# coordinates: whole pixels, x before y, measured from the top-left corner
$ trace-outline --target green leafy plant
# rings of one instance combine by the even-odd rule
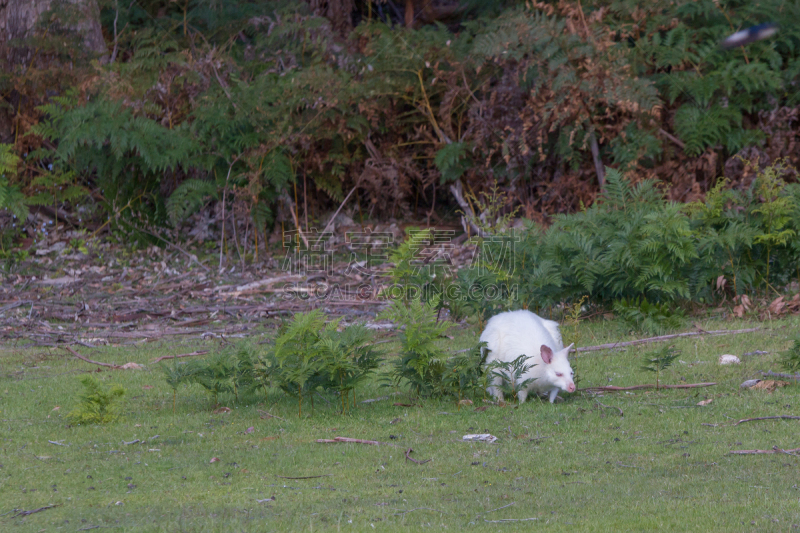
[[[674,361],[679,357],[681,352],[672,346],[665,346],[659,350],[647,352],[644,356],[644,364],[641,369],[647,371],[656,373],[656,390],[660,389],[660,373],[671,366]]]
[[[233,371],[235,362],[228,352],[224,350],[210,355],[204,360],[192,363],[195,367],[192,374],[193,381],[201,386],[212,395],[214,408],[219,405],[219,394],[233,391]]]
[[[492,378],[500,378],[500,382],[499,387],[505,398],[512,398],[516,401],[518,401],[519,392],[525,390],[534,382],[536,378],[523,379],[524,375],[532,368],[537,365],[527,363],[532,357],[522,354],[512,361],[502,361],[496,360],[487,365],[486,372],[491,374]]]
[[[102,385],[99,380],[91,376],[83,376],[80,381],[84,388],[78,395],[78,405],[66,415],[70,424],[105,424],[117,421],[121,418],[124,406],[122,400],[126,390],[121,385],[115,384],[107,388]]]
[[[173,359],[171,364],[164,363],[159,366],[164,374],[166,382],[173,391],[173,415],[175,415],[177,391],[181,384],[187,384],[193,382],[196,374],[198,372],[199,366],[195,364],[180,361]]]
[[[620,318],[634,330],[653,335],[658,335],[679,329],[686,324],[686,317],[684,311],[679,307],[663,302],[651,302],[643,298],[617,300],[613,305],[614,314]]]
[[[302,416],[302,405],[304,395],[311,398],[313,410],[313,392],[326,378],[320,363],[320,352],[319,341],[321,332],[325,326],[326,316],[321,310],[316,309],[307,313],[297,313],[277,337],[270,358],[274,360],[273,374],[277,379],[279,385],[285,392],[297,395],[298,399],[298,416]]]
[[[795,373],[800,372],[800,338],[795,338],[791,347],[786,351],[782,353],[783,357],[781,361],[783,368],[789,372]]]
[[[771,252],[775,246],[785,246],[792,239],[797,237],[797,231],[789,226],[792,219],[791,215],[796,208],[793,197],[783,193],[787,183],[782,179],[787,170],[785,162],[779,161],[762,170],[757,176],[757,193],[762,200],[752,213],[760,215],[762,229],[754,238],[754,244],[763,244],[766,252],[764,281],[766,289],[769,285],[770,262]]]
[[[416,297],[425,301],[431,294],[432,285],[435,279],[434,265],[423,264],[425,257],[420,253],[424,247],[432,245],[433,237],[431,229],[421,229],[410,227],[406,229],[406,239],[391,252],[389,260],[395,265],[388,272],[395,287],[403,288],[402,301],[407,302]]]
[[[26,219],[29,210],[25,204],[25,197],[17,186],[11,184],[10,178],[17,175],[17,168],[20,162],[20,158],[12,152],[12,145],[0,144],[0,209],[8,209],[16,218],[20,224]]]
[[[461,400],[466,396],[472,395],[482,388],[484,373],[482,367],[485,357],[485,342],[480,342],[470,349],[462,353],[458,353],[447,359],[446,367],[441,384],[441,394],[452,395],[457,397],[459,409]]]
[[[406,304],[400,300],[393,300],[390,307],[379,315],[380,318],[391,320],[399,326],[400,355],[394,360],[391,381],[396,386],[404,384],[418,396],[428,396],[441,389],[441,383],[446,370],[446,353],[437,343],[438,339],[448,331],[450,324],[437,321],[438,296],[424,303],[417,297]]]
[[[353,393],[353,405],[355,405],[355,388],[361,383],[377,368],[379,352],[372,347],[372,332],[362,325],[353,325],[338,331],[340,319],[335,321],[324,330],[316,346],[320,351],[320,362],[323,372],[327,373],[330,383],[327,387],[339,393],[343,415],[347,411],[349,394]]]

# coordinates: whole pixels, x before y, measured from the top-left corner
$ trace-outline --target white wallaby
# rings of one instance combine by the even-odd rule
[[[564,348],[557,322],[544,319],[529,311],[521,310],[498,314],[490,319],[479,340],[486,342],[490,351],[484,364],[497,360],[510,363],[523,354],[529,357],[528,364],[535,364],[522,376],[522,380],[536,378],[526,389],[518,393],[519,404],[524,403],[530,391],[540,395],[548,395],[551,403],[555,401],[559,390],[574,392],[573,372],[568,360],[568,355],[574,344]],[[487,390],[496,399],[503,400],[503,394],[499,387],[503,381],[498,376]]]

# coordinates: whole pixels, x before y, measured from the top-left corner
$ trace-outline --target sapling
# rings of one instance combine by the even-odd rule
[[[645,364],[641,367],[644,370],[656,373],[656,391],[660,386],[660,372],[670,367],[680,354],[681,352],[672,346],[665,346],[659,350],[648,352],[645,355],[644,360]]]
[[[177,390],[180,384],[192,380],[197,369],[197,365],[178,361],[174,359],[172,365],[162,364],[161,369],[165,376],[166,381],[173,391],[173,415],[175,414]]]

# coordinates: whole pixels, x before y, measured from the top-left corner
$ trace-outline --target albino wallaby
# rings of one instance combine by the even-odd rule
[[[573,379],[574,374],[568,360],[568,354],[574,344],[564,348],[557,322],[544,319],[529,311],[521,310],[498,314],[490,319],[479,340],[486,342],[490,351],[484,364],[497,360],[510,363],[523,354],[530,357],[529,363],[536,364],[521,379],[537,378],[526,389],[518,393],[519,404],[523,403],[530,392],[548,396],[551,403],[555,401],[559,390],[574,392],[576,388]],[[497,399],[502,400],[503,394],[499,387],[502,381],[499,377],[493,380],[487,391]]]

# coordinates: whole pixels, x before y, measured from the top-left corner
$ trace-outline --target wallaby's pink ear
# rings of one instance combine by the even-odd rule
[[[547,346],[545,345],[541,345],[541,355],[542,359],[545,364],[551,364],[552,360],[553,354],[552,350]]]
[[[574,343],[572,343],[566,348],[567,354],[569,354],[571,350],[572,351],[574,347]]]

